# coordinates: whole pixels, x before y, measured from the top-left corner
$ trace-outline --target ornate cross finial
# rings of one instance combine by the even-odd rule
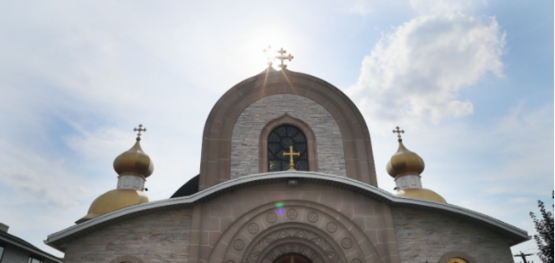
[[[141,124],[137,125],[140,127],[138,128],[134,128],[134,131],[137,132],[138,132],[137,136],[136,140],[137,138],[137,141],[140,141],[141,132],[145,132],[147,131],[146,128],[141,128],[144,126]]]
[[[262,51],[266,54],[267,54],[268,64],[270,66],[272,65],[272,61],[276,59],[277,59],[281,60],[281,64],[277,66],[281,68],[285,68],[288,66],[284,64],[284,60],[288,60],[291,61],[294,57],[291,55],[284,55],[286,52],[286,50],[283,50],[283,48],[277,51],[275,51],[275,53],[279,53],[279,55],[273,56],[273,48],[270,46]]]
[[[284,64],[284,60],[288,59],[290,62],[294,57],[291,55],[290,54],[285,56],[286,51],[282,48],[276,52],[281,54],[278,56],[276,56],[276,60],[277,59],[281,60],[281,64],[277,66],[279,66],[281,68],[285,68],[288,66]]]
[[[288,153],[283,152],[284,157],[286,156],[290,156],[290,169],[289,167],[288,171],[295,171],[294,164],[293,156],[300,156],[300,152],[293,153],[293,146],[290,146],[290,152]]]
[[[263,50],[263,53],[267,55],[268,62],[268,66],[271,66],[272,65],[272,61],[276,58],[274,57],[270,54],[273,49],[270,44],[266,49]]]
[[[393,130],[393,133],[397,133],[398,135],[398,139],[399,137],[398,141],[401,142],[402,142],[401,135],[403,132],[404,134],[404,130],[400,130],[398,126],[397,125],[396,130]]]

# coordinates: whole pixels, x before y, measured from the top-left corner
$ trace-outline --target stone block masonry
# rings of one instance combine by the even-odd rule
[[[476,262],[499,263],[513,262],[509,244],[505,238],[485,228],[473,224],[449,217],[429,212],[405,208],[391,207],[396,238],[399,251],[400,262],[404,263],[437,262],[444,254],[452,251],[463,252],[472,257]]]
[[[265,97],[248,106],[239,117],[233,129],[231,147],[231,171],[230,175],[231,179],[246,175],[259,173],[259,142],[260,134],[264,126],[269,122],[284,115],[286,113],[295,118],[302,120],[311,128],[315,135],[316,139],[318,166],[318,171],[324,173],[342,176],[346,176],[345,159],[341,132],[335,120],[332,116],[324,107],[312,100],[302,96],[287,94],[275,95]]]
[[[188,254],[191,226],[191,209],[185,209],[181,210],[166,211],[148,215],[142,216],[115,224],[70,242],[66,248],[64,263],[109,262],[118,257],[122,256],[129,255],[139,258],[145,262],[188,262]]]

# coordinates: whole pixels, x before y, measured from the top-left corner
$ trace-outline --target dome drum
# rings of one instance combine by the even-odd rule
[[[144,189],[145,180],[144,177],[135,175],[127,174],[125,174],[120,176],[119,175],[118,180],[117,189],[131,189],[141,191]]]

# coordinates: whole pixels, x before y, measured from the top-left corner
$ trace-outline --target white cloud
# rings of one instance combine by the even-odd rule
[[[0,185],[9,189],[13,192],[15,202],[32,205],[37,204],[46,205],[55,210],[66,209],[77,206],[90,192],[88,188],[84,187],[76,179],[80,176],[69,173],[65,168],[65,160],[48,158],[47,154],[35,153],[18,147],[14,147],[7,143],[0,141],[3,150],[0,156]]]
[[[426,15],[433,14],[437,15],[452,14],[462,13],[464,10],[465,14],[469,9],[473,9],[478,1],[474,0],[410,0],[410,3],[413,9],[418,13],[422,15]],[[485,4],[485,0],[481,3]]]
[[[96,163],[100,160],[109,159],[113,159],[118,155],[130,148],[131,148],[134,142],[129,128],[128,133],[115,128],[102,128],[92,133],[87,132],[77,125],[73,126],[82,133],[79,135],[73,135],[65,138],[65,142],[69,148],[73,150],[75,153],[79,154],[91,162]]]
[[[505,43],[505,36],[494,17],[479,18],[458,14],[460,15],[428,16],[420,16],[396,28],[395,33],[384,35],[368,57],[364,58],[359,78],[356,84],[346,91],[353,98],[367,119],[376,124],[385,124],[388,129],[399,123],[413,127],[429,122],[438,123],[442,118],[463,116],[473,112],[473,105],[470,101],[458,99],[458,92],[461,88],[473,84],[490,72],[502,77],[503,64],[501,57]]]
[[[498,159],[500,167],[490,167],[491,170],[485,171],[481,181],[491,186],[486,190],[491,194],[505,194],[518,193],[522,195],[533,195],[542,196],[553,189],[554,140],[553,133],[553,106],[549,105],[533,111],[523,110],[524,105],[520,105],[498,122],[488,135],[488,139],[492,142],[488,151],[491,155],[490,159]],[[527,187],[522,187],[522,183],[526,183]],[[483,144],[488,143],[483,140]]]

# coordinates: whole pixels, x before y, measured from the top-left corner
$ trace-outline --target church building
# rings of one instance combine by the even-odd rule
[[[451,204],[434,191],[423,188],[421,179],[425,162],[414,152],[408,150],[401,138],[403,131],[397,128],[399,147],[388,163],[375,164],[369,130],[363,117],[353,102],[340,90],[324,80],[313,76],[288,70],[283,61],[293,59],[282,50],[276,58],[281,59],[280,71],[270,66],[264,71],[233,86],[216,102],[208,117],[203,131],[200,173],[184,185],[169,199],[150,202],[144,191],[145,180],[154,172],[153,162],[140,145],[142,126],[134,130],[140,132],[134,145],[115,159],[114,168],[117,175],[117,188],[100,196],[92,203],[88,212],[72,226],[48,236],[46,244],[65,253],[64,262],[148,263],[156,262],[221,263],[459,263],[513,263],[510,247],[530,239],[526,231],[483,214]],[[396,182],[396,195],[378,187],[375,167],[386,170]]]

